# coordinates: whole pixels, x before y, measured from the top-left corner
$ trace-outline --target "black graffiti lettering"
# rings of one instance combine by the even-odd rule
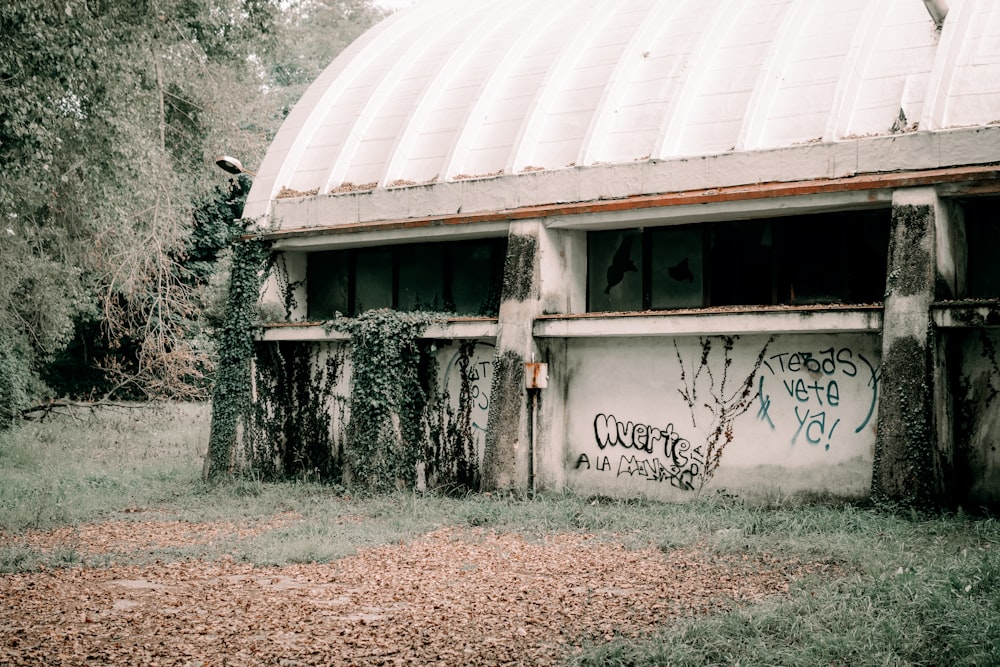
[[[602,449],[611,445],[617,444],[617,422],[613,416],[607,416],[603,414],[599,414],[595,417],[594,428],[598,446]]]
[[[821,367],[822,372],[827,375],[833,375],[836,370],[835,350],[831,347],[818,353],[823,356]]]
[[[671,457],[675,466],[680,469],[687,468],[693,461],[693,454],[697,452],[691,452],[691,443],[672,430],[674,426],[671,424],[667,427],[671,429],[671,438],[669,444],[669,449],[665,449],[665,456]]]
[[[837,353],[837,363],[844,367],[842,372],[849,377],[853,377],[857,375],[857,366],[851,359],[853,356],[853,352],[848,348],[842,348]]]
[[[687,491],[694,489],[694,481],[700,469],[697,465],[692,469],[681,469],[673,466],[669,469],[663,465],[658,458],[646,459],[635,456],[621,455],[617,472],[617,476],[628,475],[632,477],[641,477],[652,482],[669,482],[671,486]]]
[[[660,442],[668,439],[672,425],[668,426],[666,431],[646,424],[639,424],[628,421],[619,421],[614,416],[601,413],[596,416],[594,422],[595,437],[600,450],[610,446],[617,446],[627,449],[634,449],[652,453],[655,445]]]
[[[630,456],[622,455],[620,458],[617,474],[616,476],[621,476],[624,474],[633,475],[637,472],[646,470],[644,466],[635,456]]]
[[[620,456],[616,475],[641,476],[650,481],[667,482],[676,487],[689,490],[694,488],[694,482],[703,468],[703,456],[699,447],[694,447],[675,430],[673,422],[661,428],[646,424],[618,420],[614,415],[598,413],[594,420],[595,438],[600,451],[612,446],[635,450],[637,454],[624,454]],[[597,471],[611,470],[610,458],[602,455],[593,460]],[[591,460],[586,454],[581,454],[577,461],[577,470],[585,465],[590,470]],[[666,465],[657,457],[643,457],[642,453],[651,454],[662,451]]]
[[[652,451],[649,445],[649,435],[650,429],[646,425],[640,424],[635,424],[633,432],[633,442],[637,449],[642,449],[648,451]]]

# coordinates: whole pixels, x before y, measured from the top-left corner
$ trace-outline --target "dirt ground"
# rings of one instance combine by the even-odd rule
[[[591,535],[563,534],[537,540],[480,529],[443,528],[408,543],[377,547],[331,563],[257,567],[229,559],[158,562],[147,565],[114,565],[114,555],[277,527],[296,517],[281,514],[258,526],[118,521],[11,537],[0,535],[0,544],[15,542],[42,551],[68,545],[84,556],[105,554],[102,567],[70,567],[0,576],[0,665],[394,665],[552,665],[564,660],[583,642],[646,634],[675,618],[708,613],[786,593],[791,580],[825,565],[783,562],[769,557],[719,556],[698,550],[633,549]]]

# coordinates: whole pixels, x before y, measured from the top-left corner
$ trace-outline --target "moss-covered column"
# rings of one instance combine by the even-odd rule
[[[874,498],[916,507],[936,507],[944,502],[945,488],[942,468],[943,454],[950,459],[950,442],[942,441],[947,430],[938,422],[947,416],[937,406],[947,403],[947,386],[936,370],[939,351],[929,309],[938,290],[949,291],[955,275],[945,257],[938,257],[942,226],[948,225],[946,211],[932,188],[898,190],[894,195],[884,313],[879,401],[879,418],[873,469],[872,494]]]
[[[530,361],[535,349],[532,328],[534,318],[541,313],[540,266],[540,237],[543,232],[540,221],[519,221],[511,224],[504,270],[503,288],[498,318],[499,322],[482,472],[482,487],[483,491],[508,490],[525,491],[528,485],[529,456],[527,403],[524,382],[524,364]]]

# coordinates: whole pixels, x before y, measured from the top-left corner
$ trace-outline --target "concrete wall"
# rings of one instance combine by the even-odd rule
[[[966,302],[966,225],[962,209],[965,198],[1000,193],[1000,182],[994,170],[899,176],[899,182],[870,181],[871,189],[740,194],[636,208],[630,203],[467,224],[458,219],[428,227],[387,225],[274,238],[283,255],[280,277],[266,287],[264,300],[281,322],[264,334],[267,340],[332,336],[317,323],[307,323],[300,288],[284,300],[281,287],[301,281],[306,251],[414,240],[429,230],[442,239],[497,232],[492,225],[505,225],[509,241],[500,313],[496,321],[450,321],[427,336],[456,341],[440,349],[441,382],[457,409],[462,390],[487,489],[544,489],[680,500],[723,489],[748,496],[802,492],[874,497],[912,505],[1000,505],[1000,461],[995,444],[1000,422],[999,300]],[[587,231],[774,216],[792,212],[842,211],[892,205],[892,221],[884,303],[797,309],[778,307],[586,314]],[[532,403],[524,386],[524,363],[548,362],[549,384]],[[458,340],[479,339],[470,368],[457,368]]]
[[[1000,331],[993,329],[962,329],[948,333],[950,355],[958,369],[953,387],[955,417],[955,483],[958,493],[958,501],[969,509],[1000,506],[1000,352]]]
[[[263,341],[258,347],[254,373],[255,422],[244,429],[240,463],[283,474],[314,474],[298,470],[304,458],[314,463],[319,479],[340,478],[350,413],[351,376],[352,372],[350,342],[346,340],[285,340]],[[440,414],[428,415],[447,432],[450,428],[469,441],[479,467],[483,464],[484,445],[492,392],[495,349],[494,340],[484,339],[476,341],[440,341],[435,342],[438,366],[437,395],[448,400]],[[418,486],[426,484],[421,463],[418,467]],[[331,458],[336,469],[331,471],[326,468]]]
[[[750,494],[808,491],[848,496],[866,496],[870,485],[878,396],[879,341],[873,334],[801,335],[576,339],[552,342],[548,348],[552,381],[544,393],[550,421],[563,422],[552,429],[553,438],[538,445],[539,481],[585,493],[651,497],[675,500],[689,499],[701,492],[725,489]]]

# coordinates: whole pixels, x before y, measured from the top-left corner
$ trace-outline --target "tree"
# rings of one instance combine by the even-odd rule
[[[108,392],[126,392],[134,396],[199,396],[209,352],[195,337],[205,287],[204,266],[186,261],[197,226],[193,211],[219,182],[211,162],[220,151],[236,153],[249,163],[259,162],[295,91],[275,76],[289,62],[302,63],[302,79],[313,77],[322,54],[295,57],[295,48],[323,30],[323,39],[337,49],[342,46],[323,23],[328,15],[351,17],[344,44],[378,16],[367,2],[247,0],[140,0],[128,3],[94,0],[7,0],[0,7],[0,167],[0,381],[8,390],[0,394],[0,414],[11,415],[39,390],[39,371],[74,340],[88,365],[100,365]]]

